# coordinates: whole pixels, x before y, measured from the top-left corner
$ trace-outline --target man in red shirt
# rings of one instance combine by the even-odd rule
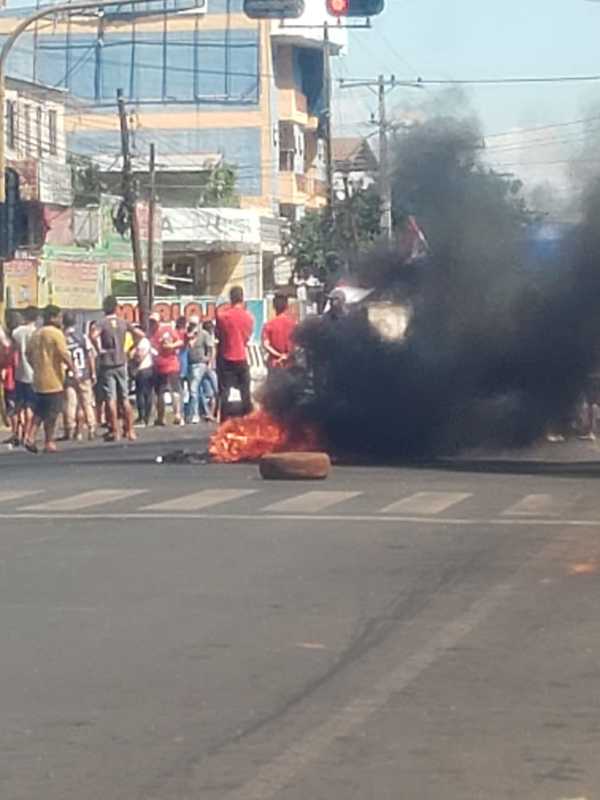
[[[288,313],[288,297],[280,292],[274,295],[273,303],[276,316],[262,327],[262,344],[267,354],[267,365],[269,370],[289,366],[293,349],[292,334],[298,322]]]
[[[216,314],[217,337],[219,342],[217,366],[221,403],[221,420],[232,416],[229,399],[232,388],[238,389],[241,396],[241,414],[245,415],[251,411],[252,406],[250,394],[250,372],[247,359],[246,346],[252,334],[254,323],[254,319],[244,306],[244,296],[242,287],[236,286],[230,290],[230,306],[218,308]]]

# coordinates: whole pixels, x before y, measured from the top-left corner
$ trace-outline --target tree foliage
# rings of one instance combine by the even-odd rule
[[[315,211],[307,211],[304,217],[292,225],[285,242],[285,253],[294,260],[296,274],[303,277],[314,275],[323,280],[343,269],[352,269],[359,256],[376,240],[380,233],[381,202],[378,194],[373,188],[358,190],[336,202],[332,214],[326,209]]]

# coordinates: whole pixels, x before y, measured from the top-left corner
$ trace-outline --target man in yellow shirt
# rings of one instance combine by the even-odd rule
[[[43,424],[45,437],[45,452],[56,452],[55,431],[58,416],[62,413],[63,405],[65,368],[71,371],[77,379],[76,371],[69,353],[61,325],[61,311],[57,306],[49,305],[43,310],[43,326],[31,336],[27,348],[27,358],[33,369],[33,385],[36,396],[36,405],[34,418],[25,438],[25,447],[31,452],[37,452],[35,438],[40,425]]]

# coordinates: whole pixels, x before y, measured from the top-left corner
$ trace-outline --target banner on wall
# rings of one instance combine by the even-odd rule
[[[75,309],[101,309],[104,293],[104,265],[95,263],[70,261],[49,260],[45,262],[49,301],[62,308]]]
[[[38,305],[38,293],[37,289],[38,283],[38,259],[16,259],[4,263],[4,292],[11,308],[24,308],[30,305]]]
[[[152,310],[160,315],[161,321],[174,323],[179,317],[184,316],[188,321],[191,316],[197,316],[203,319],[214,319],[217,302],[214,297],[208,297],[176,296],[155,302]],[[245,305],[255,321],[252,339],[258,341],[264,324],[266,320],[265,299],[250,299],[245,301]],[[138,304],[136,298],[119,298],[123,317],[131,323],[139,320]]]
[[[261,240],[260,215],[257,211],[231,208],[162,208],[162,242],[168,244],[184,243],[198,251],[217,252],[255,252],[260,248]]]

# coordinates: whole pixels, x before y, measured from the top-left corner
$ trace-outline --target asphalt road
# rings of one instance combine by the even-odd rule
[[[600,791],[600,630],[598,623],[600,551],[600,496],[597,479],[342,466],[324,483],[264,483],[251,466],[154,465],[152,446],[105,449],[99,464],[92,451],[72,451],[59,457],[0,458],[0,614],[2,637],[0,672],[0,797],[4,800],[362,800],[420,800],[596,798]]]

